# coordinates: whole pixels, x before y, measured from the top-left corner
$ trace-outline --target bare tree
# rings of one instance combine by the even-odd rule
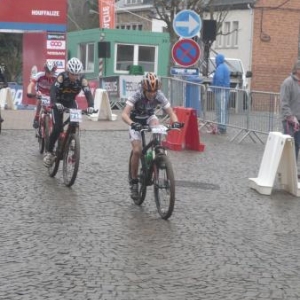
[[[84,0],[86,1],[79,0],[68,0],[68,9],[67,18],[68,16],[67,30],[68,32],[94,28],[97,28],[99,25],[99,16],[96,14],[91,14],[91,10],[98,11],[98,0]]]

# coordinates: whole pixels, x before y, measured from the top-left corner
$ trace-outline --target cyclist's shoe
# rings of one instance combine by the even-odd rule
[[[4,120],[4,119],[0,117],[0,122],[1,124]]]
[[[56,157],[53,153],[50,152],[46,153],[46,154],[43,160],[44,164],[44,166],[48,168],[52,166],[54,162]]]
[[[131,197],[134,201],[135,200],[139,198],[138,185],[138,179],[132,179],[130,185],[131,193]]]
[[[38,120],[35,119],[33,122],[33,128],[36,129],[39,127],[39,123]]]

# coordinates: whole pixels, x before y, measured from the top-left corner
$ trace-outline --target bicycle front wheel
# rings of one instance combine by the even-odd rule
[[[78,172],[80,157],[80,144],[79,135],[77,134],[71,134],[67,142],[64,153],[63,158],[63,176],[64,184],[69,187],[73,185],[75,181]]]
[[[39,145],[39,153],[42,154],[44,153],[45,145],[45,141],[42,135],[42,132],[41,123],[39,123],[39,127],[36,134],[37,134],[38,141]]]
[[[160,214],[161,218],[167,220],[172,214],[174,209],[175,201],[175,182],[173,170],[171,163],[169,159],[165,154],[161,156],[156,158],[153,168],[154,188],[154,196],[157,209],[159,214]]]
[[[44,126],[44,147],[47,152],[49,147],[50,130],[51,126],[50,125],[51,119],[48,114],[47,116],[46,114],[45,118],[44,123],[45,121]]]
[[[140,170],[138,174],[139,186],[138,188],[139,194],[138,198],[133,199],[133,200],[136,205],[140,205],[144,202],[146,195],[147,190],[146,179],[146,171],[143,166],[142,159],[140,159],[140,166],[139,164]],[[131,150],[129,161],[129,171],[128,175],[129,183],[130,183],[132,178],[131,173],[131,160],[133,153]]]

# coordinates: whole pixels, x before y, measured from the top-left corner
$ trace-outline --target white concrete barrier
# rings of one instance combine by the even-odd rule
[[[6,87],[8,88],[4,88],[0,89],[0,105],[3,110],[6,106],[7,109],[16,109],[14,103],[13,104],[13,99],[12,94],[10,88]]]
[[[104,89],[96,89],[94,100],[94,109],[99,111],[97,112],[99,113],[92,114],[89,118],[94,121],[98,121],[104,119],[113,121],[117,120],[117,115],[112,113],[112,111],[110,105],[109,97],[107,91]]]
[[[285,190],[294,195],[300,198],[300,185],[298,182],[298,173],[295,152],[294,139],[289,135],[283,134],[279,132],[270,132],[268,137],[260,167],[258,177],[256,178],[249,178],[250,182],[250,187],[256,190],[261,194],[270,195],[274,186],[276,175],[281,189]]]

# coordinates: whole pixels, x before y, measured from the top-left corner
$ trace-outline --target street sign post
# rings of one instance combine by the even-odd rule
[[[171,67],[170,72],[171,75],[178,76],[199,76],[199,69],[197,68],[191,68],[175,67]]]
[[[172,56],[174,61],[179,65],[184,67],[188,67],[193,65],[199,60],[201,51],[199,46],[194,40],[190,39],[181,39],[175,43],[172,49]]]
[[[202,27],[202,21],[200,17],[195,11],[189,10],[184,10],[175,15],[173,22],[173,28],[177,35],[183,38],[191,38],[197,35],[200,31]]]

